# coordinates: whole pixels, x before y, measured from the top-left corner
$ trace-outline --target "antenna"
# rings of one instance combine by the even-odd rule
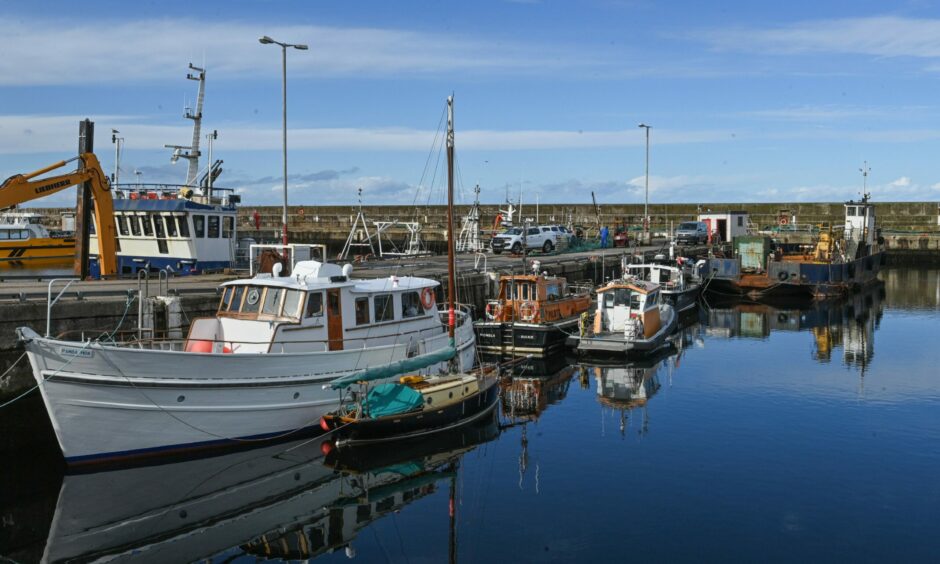
[[[871,170],[866,159],[863,163],[863,167],[858,170],[862,173],[863,179],[863,189],[862,196],[863,200],[868,200],[870,196],[867,190],[867,178]]]

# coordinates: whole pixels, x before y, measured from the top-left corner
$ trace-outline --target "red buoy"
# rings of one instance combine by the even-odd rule
[[[326,417],[321,417],[320,422],[320,426],[324,431],[328,432],[331,430],[328,421],[324,418]]]
[[[333,443],[330,441],[324,441],[321,445],[321,453],[325,456],[329,456],[333,449]]]

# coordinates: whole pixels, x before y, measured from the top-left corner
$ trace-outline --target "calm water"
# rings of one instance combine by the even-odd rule
[[[892,270],[884,273],[885,286],[841,303],[799,308],[713,303],[688,323],[668,355],[647,362],[600,366],[563,359],[532,366],[505,387],[500,421],[419,445],[342,460],[322,456],[318,439],[204,459],[94,474],[62,476],[49,443],[9,460],[0,493],[3,503],[0,554],[16,559],[127,559],[173,562],[206,558],[214,562],[317,557],[316,561],[441,562],[453,554],[461,561],[657,561],[746,560],[934,561],[940,549],[940,270]],[[36,401],[21,409],[42,412]],[[37,434],[50,432],[40,421]]]

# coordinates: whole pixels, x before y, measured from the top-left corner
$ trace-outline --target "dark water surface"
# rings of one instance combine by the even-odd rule
[[[886,284],[839,303],[780,307],[712,303],[687,323],[670,352],[650,361],[600,365],[569,358],[533,364],[505,386],[500,421],[415,445],[339,458],[321,455],[320,438],[164,465],[63,477],[49,436],[34,451],[10,453],[0,488],[2,526],[0,554],[18,560],[121,560],[172,562],[205,559],[215,562],[316,558],[317,562],[345,561],[350,555],[363,562],[440,562],[452,557],[466,562],[688,560],[936,561],[940,544],[940,270],[893,270],[882,273]],[[43,407],[34,399],[17,407],[17,431]],[[48,423],[36,422],[36,435],[49,435]]]

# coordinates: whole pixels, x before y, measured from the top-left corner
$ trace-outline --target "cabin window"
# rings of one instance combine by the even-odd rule
[[[239,311],[242,298],[244,291],[244,286],[233,286],[232,298],[229,307],[229,311],[235,312]]]
[[[151,217],[148,215],[143,215],[139,217],[141,223],[144,236],[151,237],[153,236],[153,227],[151,221]]]
[[[546,285],[546,292],[548,300],[554,300],[559,299],[562,297],[560,285],[556,284]]]
[[[188,219],[186,216],[178,216],[177,218],[180,236],[186,238],[190,237],[190,233]]]
[[[159,215],[152,216],[155,233],[157,238],[161,238],[162,239],[166,237],[165,227],[164,226],[163,217]]]
[[[374,318],[376,322],[390,321],[394,319],[392,294],[385,294],[383,295],[378,295],[374,297]]]
[[[95,221],[93,221],[89,223],[89,231],[91,235],[95,235],[96,233],[96,225]]]
[[[171,237],[177,237],[178,235],[176,222],[173,216],[166,216],[161,218],[165,220],[167,236]]]
[[[230,306],[233,292],[233,287],[229,286],[224,289],[221,299],[219,309],[220,312],[228,311]]]
[[[604,299],[604,305],[605,309],[613,308],[614,304],[614,292],[609,292],[603,293]]]
[[[737,219],[737,225],[738,227],[742,227],[744,225],[743,222],[743,216],[738,216]]]
[[[306,318],[322,316],[323,312],[323,299],[321,291],[308,294],[305,312],[305,316]]]
[[[127,216],[120,215],[116,217],[117,221],[119,232],[123,237],[129,235],[128,225],[127,220]]]
[[[257,287],[249,286],[245,293],[245,297],[241,309],[241,313],[256,313],[259,311],[261,299],[261,289]]]
[[[641,306],[641,299],[640,294],[636,293],[630,294],[630,309],[638,310]]]
[[[282,290],[274,288],[267,288],[264,295],[261,313],[268,315],[278,316],[280,314],[281,298]]]
[[[303,293],[297,290],[285,290],[283,309],[283,315],[287,317],[299,318],[300,314],[299,312],[300,304],[302,299]]]
[[[423,309],[420,304],[420,298],[418,292],[406,292],[401,295],[402,305],[402,318],[409,318],[421,315]]]
[[[855,216],[857,215],[855,206],[847,206],[846,211],[846,215],[849,216]]]
[[[631,291],[625,288],[618,288],[614,290],[614,305],[621,306],[627,305],[630,301],[631,297]]]
[[[222,219],[222,237],[228,239],[233,237],[234,225],[234,217],[230,216],[224,216]]]
[[[219,238],[220,234],[220,217],[213,215],[208,217],[208,223],[207,238]]]
[[[134,236],[140,236],[141,234],[140,225],[137,216],[128,216],[128,221],[131,233]]]
[[[192,218],[193,218],[194,236],[197,238],[205,238],[205,215],[193,215]]]
[[[653,306],[657,304],[659,295],[658,292],[656,293],[650,294],[647,298],[646,302],[647,306]]]
[[[361,297],[355,299],[355,305],[356,325],[364,325],[370,323],[369,310],[369,297]]]
[[[6,240],[10,238],[10,232],[6,230],[0,230],[0,240]]]

